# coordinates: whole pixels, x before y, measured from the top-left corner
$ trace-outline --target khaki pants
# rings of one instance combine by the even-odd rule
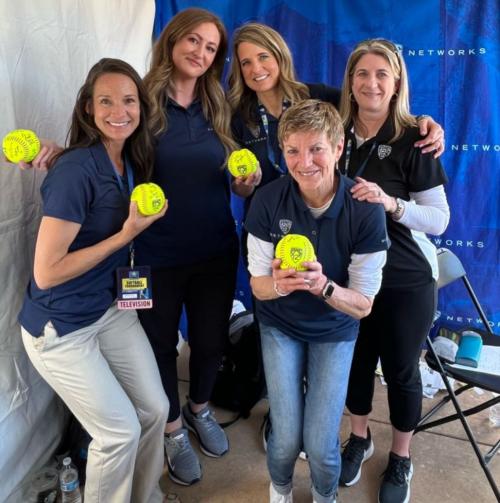
[[[119,311],[113,304],[99,320],[92,325],[58,338],[52,323],[48,322],[41,337],[34,338],[23,328],[22,335],[25,348],[35,368],[63,400],[93,439],[89,446],[86,474],[85,503],[155,503],[163,500],[159,485],[164,463],[163,433],[169,407],[152,350],[134,311]]]

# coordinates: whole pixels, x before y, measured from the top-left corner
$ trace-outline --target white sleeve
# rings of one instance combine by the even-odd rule
[[[380,288],[382,280],[382,270],[386,262],[387,251],[381,251],[377,252],[364,254],[351,254],[351,262],[348,268],[348,287],[368,297],[374,297],[378,292]]]
[[[446,196],[443,185],[426,190],[418,192],[410,192],[411,201],[403,201],[404,211],[402,217],[397,221],[409,229],[440,236],[446,230],[450,217],[450,212]]]
[[[272,276],[272,269],[271,264],[274,257],[274,246],[272,242],[268,242],[260,239],[250,233],[249,233],[247,237],[248,261],[248,269],[251,275],[255,277],[262,276]]]

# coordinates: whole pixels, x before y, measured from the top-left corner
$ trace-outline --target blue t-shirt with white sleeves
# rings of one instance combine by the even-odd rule
[[[348,269],[352,254],[365,254],[387,250],[389,246],[384,208],[380,205],[357,201],[351,196],[350,189],[355,183],[338,173],[339,181],[337,191],[331,205],[319,219],[315,219],[301,197],[297,183],[289,175],[268,184],[257,191],[252,201],[245,223],[246,230],[258,238],[276,245],[283,236],[289,233],[306,235],[313,244],[318,261],[322,264],[324,274],[341,286],[346,287],[348,282]],[[320,298],[304,291],[297,291],[285,297],[264,301],[257,301],[258,318],[263,323],[277,328],[292,337],[309,342],[332,342],[356,339],[359,322],[350,316],[334,309]]]
[[[69,248],[70,252],[94,245],[120,231],[128,215],[129,201],[128,191],[121,189],[112,164],[102,143],[98,143],[88,148],[79,148],[63,154],[46,176],[41,188],[43,204],[43,215],[81,224],[81,228]],[[90,325],[99,319],[116,299],[116,268],[128,265],[128,245],[112,254],[87,272],[66,282],[49,289],[41,290],[32,277],[28,287],[18,321],[32,335],[36,337],[41,336],[46,322],[51,321],[60,337],[61,336]]]

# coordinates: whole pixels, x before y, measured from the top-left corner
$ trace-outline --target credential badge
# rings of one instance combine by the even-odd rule
[[[391,154],[392,148],[391,146],[387,145],[379,145],[378,148],[378,156],[380,160],[381,160],[387,157]]]
[[[288,219],[280,219],[279,223],[279,227],[283,234],[287,234],[290,230],[292,226],[292,221]]]

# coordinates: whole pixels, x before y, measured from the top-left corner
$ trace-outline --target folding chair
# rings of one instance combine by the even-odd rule
[[[500,376],[455,368],[451,366],[437,355],[430,336],[427,337],[428,350],[426,356],[426,361],[430,368],[440,373],[445,385],[448,394],[426,414],[422,417],[416,429],[415,433],[459,419],[460,420],[482,468],[498,501],[500,502],[500,492],[488,466],[500,447],[500,439],[484,456],[481,451],[466,419],[467,416],[477,413],[495,404],[500,402],[500,396],[493,397],[477,406],[465,410],[461,409],[456,397],[471,388],[476,387],[500,394]],[[474,327],[473,330],[481,334],[484,344],[500,346],[500,336],[495,336],[468,279],[464,268],[457,256],[447,249],[441,248],[437,251],[439,270],[438,288],[441,288],[461,278],[484,325],[484,329],[480,330]],[[428,420],[450,400],[453,404],[457,413],[432,421]],[[451,377],[464,384],[455,391],[447,378]]]

